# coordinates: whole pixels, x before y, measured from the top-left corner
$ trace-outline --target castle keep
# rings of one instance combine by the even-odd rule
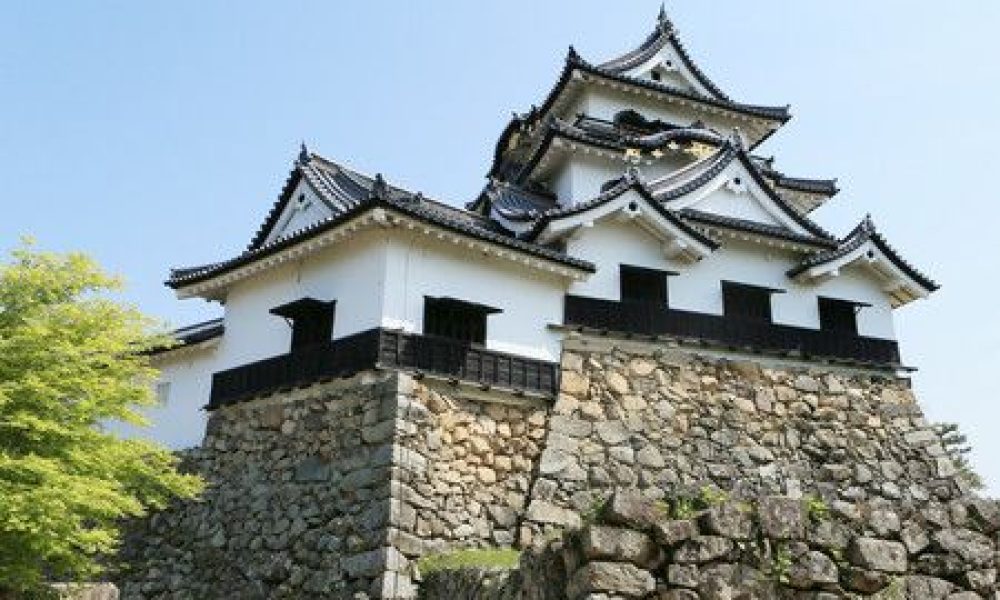
[[[172,271],[168,283],[181,298],[201,298],[224,305],[223,318],[178,331],[182,345],[157,356],[166,411],[197,447],[184,453],[187,467],[204,474],[210,485],[202,501],[180,505],[133,527],[124,552],[134,567],[120,577],[124,595],[137,598],[447,598],[606,598],[865,597],[892,592],[915,598],[994,598],[1000,510],[972,496],[913,396],[893,325],[894,311],[931,294],[938,286],[890,245],[867,216],[841,237],[828,232],[809,216],[839,191],[834,180],[786,176],[759,148],[790,118],[789,109],[738,102],[718,88],[696,64],[663,12],[640,47],[605,63],[588,62],[571,48],[557,82],[540,104],[513,118],[500,135],[483,191],[462,209],[395,186],[382,174],[366,175],[302,148],[272,209],[244,251],[228,260]],[[421,575],[417,560],[457,548],[524,548],[520,570],[504,574]]]

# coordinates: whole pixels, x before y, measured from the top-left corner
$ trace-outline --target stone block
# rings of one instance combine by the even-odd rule
[[[948,597],[957,586],[945,580],[937,578],[918,575],[911,575],[903,578],[903,588],[907,598],[911,599],[930,600],[942,600]]]
[[[645,530],[653,526],[665,516],[664,511],[653,502],[641,495],[638,491],[623,490],[615,492],[605,505],[602,515],[604,521],[610,524]]]
[[[763,533],[766,537],[783,540],[804,538],[807,520],[801,500],[782,496],[769,496],[763,498],[759,501],[758,512],[759,523]]]
[[[699,532],[697,527],[693,521],[687,520],[659,520],[653,524],[651,531],[657,543],[665,547],[672,547],[684,541],[697,536]]]
[[[965,529],[944,529],[931,535],[932,545],[937,549],[957,555],[964,561],[975,567],[987,565],[993,560],[994,555],[993,546],[989,538],[976,532]]]
[[[559,525],[574,528],[580,527],[581,522],[581,518],[575,511],[557,506],[551,503],[540,500],[535,500],[530,503],[526,516],[528,520],[546,524],[544,523]]]
[[[817,551],[808,551],[797,558],[788,571],[788,583],[793,587],[801,589],[810,589],[814,587],[828,587],[837,583],[839,579],[839,571],[833,560],[824,553]]]
[[[632,564],[609,562],[590,562],[581,567],[573,574],[567,587],[567,598],[578,598],[585,594],[603,592],[618,594],[628,597],[643,597],[653,592],[656,587],[655,579],[651,573]]]
[[[746,540],[750,538],[753,523],[751,512],[741,505],[735,502],[726,502],[711,508],[704,513],[700,519],[700,523],[706,533],[725,537],[736,540]]]
[[[888,586],[890,582],[890,576],[882,572],[863,569],[852,567],[847,567],[841,571],[840,581],[844,588],[848,590],[865,594],[874,594],[882,590]]]
[[[872,538],[857,538],[850,547],[850,559],[853,564],[865,568],[891,573],[905,573],[907,569],[907,550],[901,543],[897,542]]]
[[[657,554],[657,548],[650,537],[640,532],[631,529],[605,526],[592,525],[585,528],[581,533],[579,538],[581,551],[589,560],[608,560],[628,562],[641,566],[647,565]]]
[[[913,521],[909,521],[901,527],[900,534],[900,538],[910,554],[915,555],[919,553],[929,546],[930,539],[925,529],[920,525]]]
[[[673,557],[674,562],[682,564],[700,564],[719,560],[728,556],[734,550],[734,542],[726,537],[700,535],[684,541],[675,549]]]

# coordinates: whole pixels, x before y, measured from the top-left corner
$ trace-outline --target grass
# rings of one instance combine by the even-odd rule
[[[466,549],[437,554],[429,555],[419,559],[417,565],[422,574],[427,574],[438,571],[468,568],[515,569],[519,565],[520,551],[510,548],[497,548],[493,549]]]

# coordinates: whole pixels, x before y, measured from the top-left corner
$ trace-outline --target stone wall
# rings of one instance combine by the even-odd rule
[[[405,555],[413,557],[460,547],[514,546],[543,439],[546,433],[547,402],[498,393],[489,393],[432,382],[415,382],[406,377],[408,394],[397,443],[401,451],[419,457],[419,468],[399,470],[393,490],[401,512],[392,540]]]
[[[562,554],[567,579],[561,597],[566,600],[605,600],[623,598],[654,598],[672,600],[880,598],[886,600],[970,600],[998,598],[996,533],[1000,527],[1000,508],[994,503],[969,498],[953,501],[950,516],[924,511],[896,513],[879,500],[858,514],[840,515],[814,500],[767,495],[752,502],[731,500],[720,494],[692,511],[692,498],[677,495],[654,502],[635,492],[619,492],[610,497],[590,523],[548,547]],[[511,576],[507,579],[520,582],[524,598],[547,582]],[[530,563],[542,555],[526,555],[524,563]]]
[[[213,411],[203,446],[187,454],[184,467],[204,475],[210,485],[200,501],[182,503],[137,524],[126,539],[123,556],[133,567],[119,576],[123,598],[260,598],[351,597],[357,592],[379,596],[384,586],[395,586],[394,573],[406,563],[386,541],[390,515],[390,476],[398,403],[398,377],[394,374],[362,374],[350,380],[329,383]]]
[[[210,483],[202,501],[183,503],[134,525],[122,554],[133,566],[119,577],[123,598],[414,598],[418,592],[414,558],[455,548],[501,546],[531,547],[514,579],[481,573],[458,579],[437,576],[421,583],[427,598],[476,589],[485,598],[508,598],[514,589],[525,600],[560,600],[579,566],[551,548],[553,541],[589,522],[614,490],[631,490],[652,502],[722,488],[738,503],[778,495],[798,501],[813,497],[845,522],[898,523],[898,528],[868,534],[862,526],[851,535],[902,543],[918,573],[973,590],[992,577],[991,565],[968,581],[952,557],[967,542],[980,549],[984,532],[970,527],[966,491],[936,433],[923,418],[905,379],[878,372],[738,355],[595,337],[570,337],[564,346],[561,392],[555,402],[392,372],[371,372],[218,409],[212,413],[204,446],[186,455],[185,467],[203,474]]]
[[[923,417],[906,380],[870,371],[726,356],[655,345],[590,337],[567,340],[562,360],[562,392],[553,408],[527,512],[528,530],[541,539],[564,527],[580,525],[579,516],[606,490],[628,487],[643,490],[653,498],[675,491],[711,485],[750,497],[768,492],[798,496],[807,491],[846,511],[859,502],[885,500],[905,510],[927,505],[942,505],[965,491],[937,435]]]

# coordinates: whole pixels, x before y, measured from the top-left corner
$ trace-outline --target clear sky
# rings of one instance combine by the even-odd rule
[[[471,199],[481,187],[496,137],[512,112],[540,102],[554,83],[571,42],[585,58],[600,60],[634,47],[651,30],[658,1],[356,2],[8,2],[0,2],[0,250],[10,249],[22,234],[31,234],[47,249],[86,251],[129,281],[129,300],[177,325],[217,315],[220,307],[193,300],[178,302],[161,283],[170,268],[234,256],[246,245],[281,188],[302,139],[315,151],[368,172],[382,171],[390,182],[457,205]],[[931,298],[899,310],[897,323],[905,361],[920,368],[913,382],[931,419],[958,421],[975,445],[974,462],[995,493],[1000,492],[1000,320],[997,316],[1000,188],[989,177],[1000,174],[1000,46],[1000,2],[985,0],[947,3],[909,0],[810,2],[799,0],[673,0],[667,8],[693,56],[720,86],[741,102],[792,105],[793,120],[761,148],[789,175],[839,178],[843,192],[815,215],[829,229],[844,234],[868,211],[893,244],[945,286]]]

